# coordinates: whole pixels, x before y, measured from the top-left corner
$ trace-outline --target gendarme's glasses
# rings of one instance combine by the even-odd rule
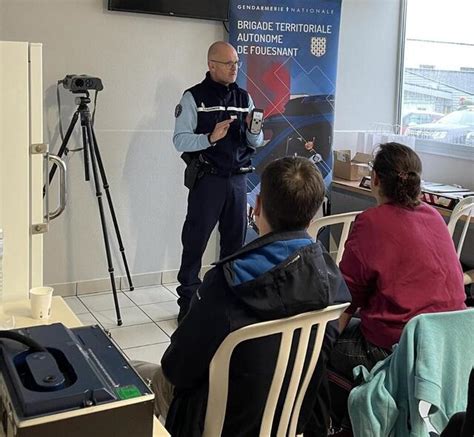
[[[230,70],[233,67],[239,68],[242,66],[242,62],[240,61],[231,61],[225,62],[216,60],[212,60],[210,61],[215,62],[224,65],[226,68]]]

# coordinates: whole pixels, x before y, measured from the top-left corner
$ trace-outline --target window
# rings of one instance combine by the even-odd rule
[[[401,113],[402,133],[416,137],[416,149],[474,159],[474,33],[473,28],[474,0],[406,0],[406,27],[405,34]]]

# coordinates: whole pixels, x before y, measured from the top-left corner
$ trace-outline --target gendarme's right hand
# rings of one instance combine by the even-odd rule
[[[221,139],[225,137],[229,129],[230,125],[234,120],[235,119],[230,118],[229,119],[219,122],[215,125],[214,129],[209,137],[210,142],[213,144]]]

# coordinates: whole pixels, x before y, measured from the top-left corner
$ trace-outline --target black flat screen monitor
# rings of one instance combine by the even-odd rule
[[[108,0],[108,10],[152,14],[176,16],[192,18],[197,18],[222,21],[228,20],[228,4],[229,0]]]

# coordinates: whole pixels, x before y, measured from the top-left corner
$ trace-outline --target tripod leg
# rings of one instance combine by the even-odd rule
[[[117,325],[121,327],[122,322],[116,287],[115,283],[114,270],[112,260],[104,211],[102,199],[102,194],[99,181],[99,177],[93,143],[92,129],[89,116],[86,119],[86,126],[87,138],[86,143],[89,147],[89,153],[92,169],[94,182],[99,209],[101,223],[108,267],[112,288],[113,295],[117,318]]]
[[[81,122],[82,126],[82,130],[83,148],[84,168],[85,180],[88,181],[90,180],[89,170],[89,166],[88,149],[86,142],[87,135],[86,131],[87,127],[83,124],[83,119]]]
[[[91,128],[93,141],[94,153],[98,163],[99,169],[107,199],[113,222],[117,238],[125,269],[130,291],[135,290],[132,282],[127,260],[125,252],[118,223],[113,205],[112,199],[108,182],[97,141],[93,128]]]
[[[79,111],[76,111],[73,116],[70,123],[63,141],[58,152],[57,157],[62,158],[67,146],[67,144],[69,140],[79,116]],[[57,168],[57,164],[53,164],[49,174],[49,182],[47,183],[51,184],[52,181]],[[45,192],[45,189],[43,189],[43,196]]]

